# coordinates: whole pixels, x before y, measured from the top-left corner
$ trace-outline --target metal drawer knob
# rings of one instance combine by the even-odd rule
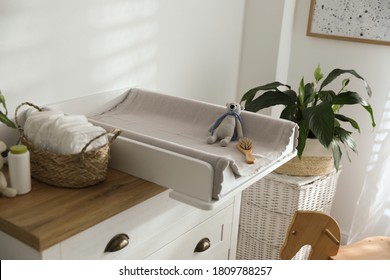
[[[200,240],[196,246],[194,252],[203,252],[210,248],[211,245],[210,240],[209,238],[204,238]]]
[[[109,242],[106,247],[104,251],[105,252],[114,252],[122,249],[126,247],[129,243],[129,238],[127,234],[122,233],[122,234],[115,235]]]

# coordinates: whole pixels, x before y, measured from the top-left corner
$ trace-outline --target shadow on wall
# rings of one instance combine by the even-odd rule
[[[37,1],[21,0],[2,0],[0,12],[0,87],[7,98],[9,108],[11,113],[20,102],[28,100],[32,101],[31,95],[35,95],[33,101],[39,104],[49,103],[103,90],[138,85],[153,87],[155,82],[156,68],[155,57],[157,50],[155,37],[159,29],[154,17],[159,7],[157,0],[124,0],[120,1],[100,0],[77,1],[41,0]]]
[[[114,84],[122,84],[124,87],[130,84],[147,84],[153,81],[156,73],[156,66],[153,61],[157,51],[157,46],[154,39],[157,34],[158,28],[157,23],[152,20],[158,8],[157,0],[124,1],[118,2],[106,1],[105,5],[90,9],[88,17],[90,26],[95,31],[93,37],[89,40],[88,49],[86,49],[86,56],[94,66],[90,78],[94,82],[102,82],[104,87],[114,82]]]
[[[349,241],[354,242],[369,236],[380,235],[386,235],[390,236],[390,153],[390,92],[389,92],[381,121],[376,134],[370,161],[368,168],[365,182],[358,202],[351,229]]]

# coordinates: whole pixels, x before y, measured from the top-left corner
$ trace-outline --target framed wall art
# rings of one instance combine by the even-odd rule
[[[390,45],[390,0],[311,0],[310,10],[307,31],[307,35],[317,37],[370,43],[377,44]]]

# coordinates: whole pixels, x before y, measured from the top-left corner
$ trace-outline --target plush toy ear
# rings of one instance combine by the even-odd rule
[[[240,105],[241,109],[241,110],[245,110],[245,109],[244,105]]]
[[[226,103],[225,105],[226,107],[229,106],[229,103]]]

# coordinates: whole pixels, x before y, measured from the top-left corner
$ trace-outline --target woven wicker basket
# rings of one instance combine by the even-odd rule
[[[286,232],[296,210],[305,210],[320,211],[329,214],[331,209],[336,188],[339,173],[334,170],[329,175],[313,177],[301,177],[284,175],[280,175],[273,173],[269,174],[242,192],[242,196],[240,216],[240,227],[237,251],[237,259],[280,259],[279,252],[284,240]],[[308,256],[309,248],[305,247],[296,255],[295,259],[304,259]]]
[[[315,177],[300,177],[284,175],[279,175],[272,172],[242,192],[242,199],[253,205],[272,212],[288,215],[292,217],[297,210],[306,210],[321,211],[326,213],[330,212],[331,205],[335,194],[338,177],[340,173],[334,170],[331,174],[325,176]]]
[[[245,248],[245,250],[239,249],[237,251],[236,259],[241,260],[280,260],[280,249],[282,246],[282,244],[275,245],[256,239],[243,229],[239,230],[238,244],[240,244],[240,247]],[[292,259],[295,260],[303,260],[308,258],[310,251],[309,245],[302,247]],[[287,231],[288,226],[285,230]]]
[[[321,176],[330,174],[334,168],[334,164],[333,157],[313,156],[304,156],[300,159],[295,157],[281,166],[274,171],[278,173],[282,174],[294,176]]]
[[[333,155],[331,151],[323,147],[317,139],[312,139],[310,138],[306,140],[306,144],[301,159],[295,157],[291,160],[286,163],[275,170],[276,173],[283,174],[293,176],[322,176],[330,174],[334,168],[334,164]]]
[[[105,180],[107,173],[110,146],[122,131],[119,129],[115,129],[110,132],[105,132],[90,140],[79,153],[63,155],[54,153],[40,148],[31,143],[23,133],[23,129],[19,126],[17,113],[20,108],[25,105],[31,106],[42,112],[42,109],[32,103],[26,102],[21,104],[16,108],[15,115],[15,121],[20,133],[20,140],[22,144],[26,145],[30,153],[31,173],[32,177],[38,180],[54,186],[70,188],[81,188],[93,185]],[[106,135],[112,135],[107,144],[103,146],[90,151],[86,151],[89,145],[99,138]]]

